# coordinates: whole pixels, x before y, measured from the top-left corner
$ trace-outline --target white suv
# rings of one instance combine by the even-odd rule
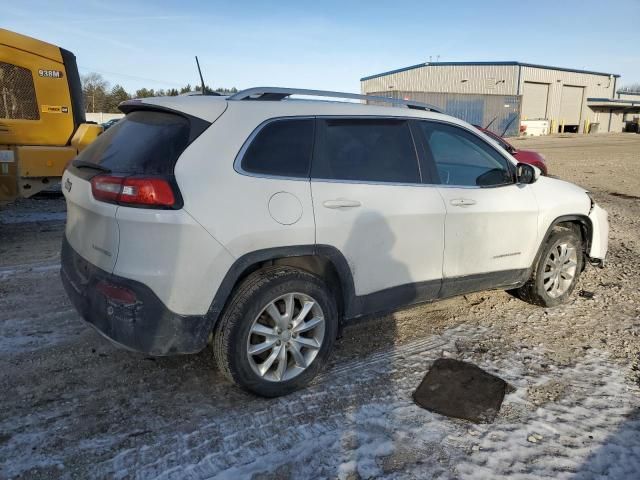
[[[157,355],[200,352],[212,336],[215,360],[225,375],[239,386],[264,396],[283,395],[307,384],[327,360],[342,320],[485,289],[512,290],[525,301],[548,307],[566,302],[587,262],[602,264],[607,250],[608,217],[581,187],[541,175],[533,166],[515,163],[514,158],[471,125],[416,102],[316,91],[261,88],[246,90],[230,97],[192,96],[129,100],[120,106],[127,116],[108,130],[70,164],[62,180],[68,215],[62,254],[62,278],[70,299],[84,318],[108,338],[124,347]],[[368,103],[290,99],[292,95],[357,98]]]

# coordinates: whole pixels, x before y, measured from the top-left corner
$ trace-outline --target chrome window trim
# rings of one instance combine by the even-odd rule
[[[249,147],[261,130],[271,123],[279,121],[297,120],[336,119],[378,119],[435,122],[459,128],[475,136],[507,160],[515,169],[516,163],[513,158],[505,155],[493,145],[479,135],[477,129],[440,119],[429,119],[413,116],[395,115],[293,115],[291,116],[281,116],[269,118],[260,123],[247,138],[238,152],[234,160],[233,167],[236,172],[241,175],[256,178],[272,179],[292,181],[303,181],[307,182],[316,181],[327,183],[340,183],[399,186],[421,186],[451,188],[480,189],[498,188],[518,184],[517,182],[503,184],[492,186],[480,186],[448,185],[440,183],[407,183],[376,181],[329,179],[318,177],[312,177],[310,172],[308,177],[296,177],[280,175],[263,174],[245,171],[242,167],[242,160]],[[416,151],[416,159],[418,163],[418,170],[422,179],[420,162]],[[412,133],[412,140],[416,149],[418,148]]]
[[[280,175],[263,174],[259,173],[246,171],[242,167],[242,160],[252,142],[261,131],[268,125],[274,122],[280,121],[314,119],[312,120],[349,119],[377,119],[400,120],[409,121],[420,117],[388,115],[317,115],[313,116],[305,115],[298,116],[294,115],[292,116],[285,116],[273,117],[265,120],[256,127],[245,141],[235,157],[233,167],[236,172],[242,175],[257,178],[299,181],[319,181],[331,183],[343,183],[404,186],[434,186],[438,184],[430,184],[422,182],[412,183],[406,183],[375,181],[333,179],[326,179],[318,177],[312,177],[310,173],[308,177],[295,177]],[[412,131],[410,131],[412,142],[416,156],[417,168],[421,179],[422,177],[421,167]]]

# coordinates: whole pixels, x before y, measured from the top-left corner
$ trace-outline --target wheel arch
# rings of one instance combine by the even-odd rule
[[[353,308],[355,295],[355,288],[352,274],[347,261],[343,254],[337,248],[327,245],[299,245],[293,246],[268,248],[247,253],[237,259],[230,268],[221,283],[215,295],[208,312],[212,328],[216,325],[225,307],[235,288],[250,274],[266,266],[277,265],[289,266],[300,269],[319,276],[325,280],[335,297],[340,318],[348,317]]]
[[[566,215],[560,216],[553,220],[548,227],[540,244],[532,265],[532,269],[536,268],[541,255],[548,240],[555,228],[566,224],[578,227],[578,233],[581,235],[583,242],[582,248],[584,256],[588,257],[588,254],[593,233],[593,226],[591,221],[587,215]],[[586,264],[586,262],[583,262],[583,269]]]

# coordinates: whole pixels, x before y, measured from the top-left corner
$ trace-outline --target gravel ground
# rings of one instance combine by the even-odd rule
[[[310,388],[281,399],[265,400],[243,393],[228,385],[214,367],[209,350],[193,356],[158,358],[118,350],[81,322],[67,300],[58,277],[60,243],[64,225],[64,202],[54,196],[21,201],[0,209],[0,399],[0,478],[378,478],[541,478],[640,478],[640,262],[638,236],[640,229],[640,134],[585,136],[572,135],[515,140],[516,147],[538,150],[546,155],[551,173],[589,188],[611,217],[610,248],[607,269],[587,268],[570,303],[551,310],[530,306],[503,292],[483,292],[410,309],[348,326],[338,344],[331,365]],[[517,389],[507,396],[497,420],[491,425],[475,425],[426,412],[414,405],[410,397],[434,359],[443,356],[468,360],[502,377]]]

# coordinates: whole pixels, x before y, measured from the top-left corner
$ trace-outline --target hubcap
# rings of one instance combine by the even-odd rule
[[[577,251],[576,247],[565,242],[562,242],[555,245],[550,251],[546,259],[543,276],[543,281],[544,289],[550,297],[556,298],[564,294],[570,287],[576,274],[577,264]]]
[[[323,311],[316,300],[309,296],[301,293],[288,293],[273,300],[263,308],[252,324],[247,344],[247,355],[253,371],[265,380],[277,382],[290,380],[306,370],[316,357],[324,340],[325,322]]]

